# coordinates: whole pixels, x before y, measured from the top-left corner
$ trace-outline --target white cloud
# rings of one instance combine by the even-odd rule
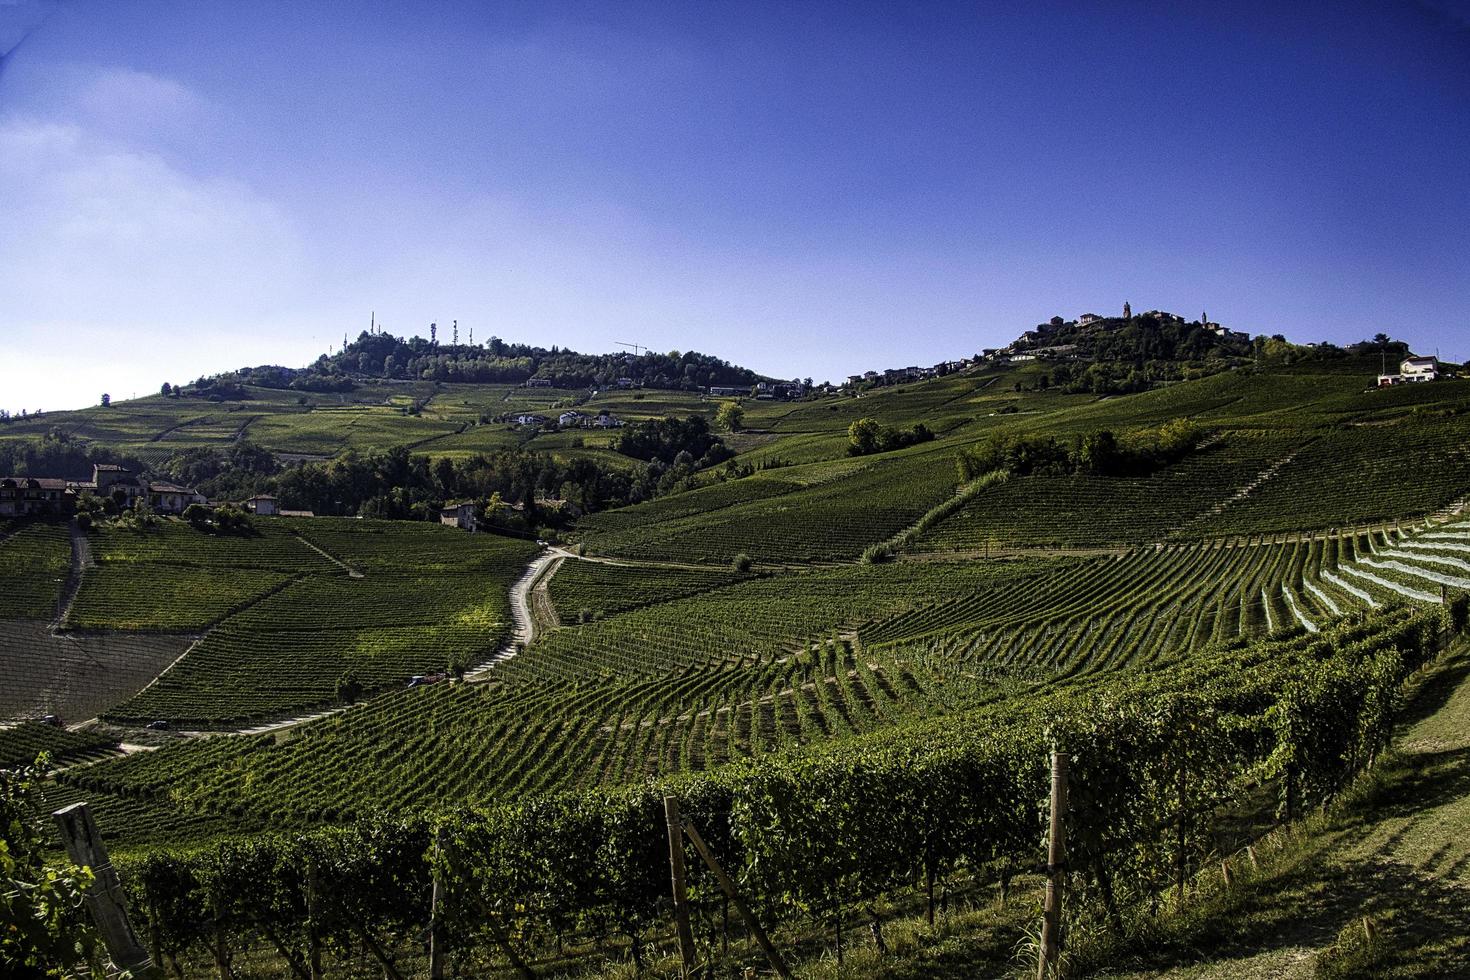
[[[241,327],[307,294],[301,235],[280,208],[237,180],[191,176],[155,154],[95,136],[77,124],[13,118],[0,123],[0,280],[0,329],[11,346],[43,350],[66,338],[69,345],[96,344],[103,336],[132,335],[159,349],[188,343],[205,326]],[[14,357],[0,367],[0,393],[16,386]]]
[[[205,359],[217,369],[244,363],[253,327],[310,308],[315,286],[305,237],[289,214],[249,183],[229,177],[191,172],[180,156],[164,152],[176,135],[209,130],[217,116],[208,104],[172,80],[130,69],[70,69],[59,75],[53,91],[27,114],[0,115],[0,330],[9,353],[0,357],[0,407],[63,407],[93,403],[100,390],[153,391],[163,379],[183,380],[189,363]]]

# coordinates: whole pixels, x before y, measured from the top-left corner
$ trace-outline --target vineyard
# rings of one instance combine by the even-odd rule
[[[1419,532],[1218,541],[1089,558],[853,566],[718,584],[719,573],[627,569],[568,559],[561,572],[576,591],[617,572],[635,596],[654,584],[705,577],[697,594],[634,606],[584,625],[553,630],[527,653],[499,665],[485,684],[450,684],[395,693],[280,735],[244,736],[185,743],[65,775],[67,785],[92,791],[104,829],[124,840],[146,844],[183,815],[211,821],[231,812],[260,825],[299,827],[355,819],[388,798],[428,809],[453,801],[494,801],[715,769],[723,764],[883,731],[904,721],[1023,701],[1039,692],[1210,659],[1210,652],[1273,636],[1314,637],[1339,619],[1404,603],[1439,604],[1440,589],[1470,589],[1470,524],[1450,524]],[[139,813],[137,800],[158,802],[158,821]],[[115,823],[113,800],[127,800],[129,820]]]
[[[1163,890],[1233,838],[1229,808],[1244,801],[1249,784],[1265,779],[1288,815],[1328,798],[1381,749],[1392,721],[1395,694],[1403,680],[1464,626],[1464,599],[1447,612],[1412,613],[1401,607],[1347,618],[1325,633],[1293,631],[1267,641],[1226,645],[1215,656],[1083,681],[1028,698],[895,725],[871,734],[652,785],[534,797],[518,802],[440,809],[434,796],[415,798],[440,816],[400,803],[395,816],[367,816],[340,830],[183,848],[161,847],[117,862],[162,956],[187,960],[266,941],[285,958],[305,956],[305,944],[339,934],[372,937],[384,959],[406,969],[417,958],[413,938],[429,920],[430,882],[441,887],[436,922],[464,969],[548,957],[573,934],[598,936],[606,955],[638,947],[669,917],[661,796],[671,794],[769,923],[811,916],[837,929],[880,896],[917,891],[934,901],[936,881],[1004,882],[1039,861],[1047,751],[1055,743],[1072,753],[1075,804],[1071,812],[1074,876],[1112,913],[1123,896]],[[695,901],[707,901],[712,882],[696,873]]]
[[[1072,889],[1103,926],[1244,843],[1250,830],[1330,801],[1385,745],[1402,683],[1464,630],[1470,581],[1470,522],[1456,506],[1470,489],[1470,387],[1456,381],[1369,393],[1357,361],[1239,371],[1106,399],[1037,386],[1045,365],[979,372],[806,402],[749,402],[734,467],[694,489],[578,519],[567,551],[420,522],[276,517],[234,534],[163,518],[151,527],[99,521],[76,563],[65,524],[0,525],[0,718],[99,718],[117,728],[21,726],[0,730],[2,765],[46,751],[66,767],[43,786],[46,807],[90,802],[156,952],[188,971],[216,970],[220,948],[251,952],[302,976],[310,945],[419,970],[433,885],[443,902],[435,918],[466,974],[558,964],[565,946],[599,964],[641,956],[670,916],[663,795],[672,794],[755,907],[777,929],[841,930],[958,889],[1004,891],[1039,864],[1049,749],[1070,750],[1074,765]],[[298,401],[279,392],[168,424],[174,405],[129,404],[112,419],[76,412],[71,431],[148,446],[249,437],[290,452],[319,455],[400,443],[436,455],[511,444],[558,453],[610,453],[599,435],[517,434],[480,416],[559,404],[567,392],[411,383]],[[966,471],[956,461],[997,436],[1075,448],[1102,429],[1127,444],[1180,417],[1198,428],[1188,451],[1141,470]],[[859,418],[932,429],[935,439],[885,453],[848,455],[847,427]],[[629,418],[715,410],[692,394],[605,392],[592,401]],[[696,871],[692,884],[711,949],[724,930],[713,880]],[[117,755],[117,732],[166,721],[157,751]]]
[[[300,713],[338,702],[344,676],[365,693],[401,685],[412,675],[462,669],[489,658],[505,639],[510,625],[506,591],[534,549],[524,543],[432,526],[364,521],[293,519],[269,522],[260,537],[228,538],[218,553],[208,548],[211,537],[175,521],[161,534],[120,531],[99,550],[99,568],[87,572],[73,619],[99,606],[108,614],[91,620],[118,628],[138,628],[139,613],[158,607],[174,617],[171,625],[210,626],[185,657],[144,691],[106,712],[107,720],[130,725],[161,719],[188,726],[211,727]],[[115,565],[121,567],[101,583],[181,583],[176,593],[139,602],[118,584],[106,592],[92,582]],[[168,578],[149,573],[169,556],[177,559]],[[107,596],[109,604],[81,602],[90,588]],[[226,563],[237,563],[243,573],[231,580]],[[216,574],[227,587],[208,590]],[[199,564],[212,555],[221,565]]]
[[[686,517],[672,516],[651,525],[633,524],[646,516],[640,506],[610,516],[626,529],[591,535],[587,545],[596,553],[643,560],[684,561],[726,564],[737,554],[746,554],[762,565],[852,560],[870,545],[895,535],[954,492],[958,481],[952,457],[930,451],[924,454],[903,455],[862,466],[830,463],[776,471],[777,493],[764,486],[756,499],[732,504],[727,501],[740,494],[739,483],[755,482],[755,478],[739,481],[727,494],[714,495],[721,487],[698,491],[712,508]],[[789,493],[778,492],[780,484],[795,480],[804,481]],[[586,525],[591,530],[599,526],[595,519]]]
[[[14,768],[29,765],[42,753],[48,754],[53,764],[61,765],[107,757],[118,747],[116,742],[104,736],[70,731],[63,728],[31,722],[27,722],[11,727],[0,728],[0,768]]]
[[[140,691],[187,650],[193,641],[191,635],[117,632],[82,634],[52,631],[45,620],[0,621],[0,716],[9,719],[37,718],[47,714],[58,715],[70,724],[94,717]]]
[[[6,584],[0,591],[0,620],[19,619],[50,619],[55,613],[71,558],[71,546],[65,526],[47,523],[14,523],[8,526],[0,525],[0,579]]]
[[[550,594],[560,618],[567,622],[597,619],[641,607],[695,595],[740,582],[747,576],[742,573],[715,569],[703,569],[614,566],[590,561],[573,561],[562,567],[551,581]]]

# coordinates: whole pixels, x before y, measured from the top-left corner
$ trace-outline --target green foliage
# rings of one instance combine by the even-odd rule
[[[47,619],[54,615],[70,560],[70,545],[68,531],[64,523],[34,521],[16,525],[8,535],[0,538],[0,579],[6,583],[0,590],[0,619]]]
[[[87,976],[106,977],[97,939],[83,909],[83,896],[93,880],[92,871],[64,861],[53,863],[46,861],[46,840],[35,823],[34,795],[44,774],[45,757],[37,767],[0,768],[0,964],[7,976],[18,978]]]
[[[734,556],[731,561],[731,570],[737,573],[743,574],[749,572],[752,566],[752,560],[749,555],[742,552]]]
[[[743,427],[745,413],[744,409],[737,401],[726,401],[721,403],[715,417],[716,424],[725,429],[732,432],[739,432]]]
[[[184,660],[148,689],[113,709],[108,717],[131,724],[163,719],[205,726],[272,717],[342,701],[338,678],[351,672],[363,693],[403,685],[412,674],[452,671],[488,658],[508,634],[508,588],[535,549],[531,543],[411,522],[268,519],[250,535],[220,535],[171,520],[150,531],[106,530],[96,543],[97,566],[85,575],[68,622],[93,628],[171,630],[213,627]]]
[[[905,430],[896,429],[885,425],[876,418],[864,417],[853,422],[848,429],[848,455],[863,456],[891,451],[933,440],[934,434],[925,423],[918,423],[913,428]]]
[[[549,591],[554,604],[566,619],[577,618],[579,611],[586,611],[586,621],[650,605],[695,595],[742,581],[745,576],[737,570],[727,571],[720,569],[635,568],[594,562],[567,561],[563,563],[550,581]]]
[[[656,460],[667,465],[675,465],[681,455],[686,454],[702,466],[714,465],[732,456],[719,437],[710,432],[707,420],[696,414],[683,419],[671,417],[646,420],[624,428],[611,446],[615,451],[634,458],[651,462]]]
[[[440,882],[446,920],[460,943],[477,942],[487,915],[519,943],[544,943],[575,928],[638,939],[667,910],[666,839],[660,799],[670,793],[767,917],[814,916],[831,921],[885,893],[962,868],[985,878],[1040,860],[1049,750],[1055,744],[1072,754],[1072,871],[1084,894],[1148,895],[1206,858],[1225,804],[1285,753],[1328,780],[1307,783],[1304,800],[1314,802],[1364,761],[1310,736],[1314,718],[1335,714],[1341,731],[1380,731],[1405,671],[1427,661],[1440,648],[1442,616],[1393,610],[1344,622],[1332,635],[1287,637],[1221,651],[1218,656],[1039,694],[1034,699],[891,728],[804,754],[790,754],[676,779],[449,809],[435,818],[437,848],[423,818],[367,819],[340,830],[229,841],[118,862],[163,934],[198,944],[215,909],[227,930],[248,930],[263,921],[284,931],[302,921],[307,868],[314,868],[328,911],[373,931],[405,932],[424,922],[428,875]],[[1362,679],[1359,701],[1317,681],[1324,670]]]
[[[1085,474],[1096,476],[1144,476],[1177,462],[1195,450],[1203,439],[1203,431],[1187,419],[1176,419],[1156,429],[1132,431],[1120,438],[1107,429],[1093,431],[1077,437],[1069,448],[1053,437],[1038,438],[1009,433],[994,433],[973,449],[962,451],[958,461],[958,473],[966,481],[988,472],[1000,471],[1019,476]]]

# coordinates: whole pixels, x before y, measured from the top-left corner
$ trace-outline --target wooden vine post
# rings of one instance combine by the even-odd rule
[[[791,974],[787,966],[756,918],[736,889],[733,882],[726,873],[693,825],[686,821],[681,825],[701,858],[709,868],[727,897],[735,907],[766,956],[773,970],[784,980],[790,980]]]
[[[445,829],[441,825],[436,832],[434,851],[435,859],[433,866],[435,870],[432,882],[430,922],[429,927],[429,968],[430,980],[444,980],[447,931],[444,924],[444,909],[447,896],[445,885],[437,869],[440,858],[444,849],[445,837]]]
[[[1066,856],[1065,823],[1068,791],[1068,753],[1053,751],[1051,773],[1050,826],[1044,916],[1037,974],[1038,980],[1045,980],[1059,971],[1061,918],[1064,895],[1064,879]]]
[[[322,968],[320,889],[320,882],[316,858],[310,857],[307,862],[306,894],[307,916],[307,943],[308,947],[307,966],[311,980],[322,980],[324,973]]]
[[[79,802],[52,813],[68,855],[74,863],[91,869],[94,879],[85,896],[85,901],[113,963],[136,978],[155,978],[163,976],[134,931],[128,918],[124,894],[118,874],[112,865],[87,803]]]
[[[686,978],[692,976],[696,963],[696,952],[689,917],[683,847],[683,831],[677,798],[666,796],[663,801],[668,839],[672,890],[678,937],[683,967],[682,974]]]

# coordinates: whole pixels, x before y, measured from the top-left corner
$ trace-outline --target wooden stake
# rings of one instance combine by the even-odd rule
[[[1223,883],[1227,890],[1233,888],[1233,874],[1228,860],[1222,860],[1221,865]]]
[[[1255,850],[1253,846],[1247,845],[1246,851],[1252,866],[1252,870],[1259,871],[1259,862]]]
[[[162,973],[142,945],[129,922],[123,890],[117,873],[111,864],[87,802],[79,802],[52,813],[66,850],[73,863],[91,868],[95,880],[85,894],[85,900],[113,962],[119,968],[131,972],[135,978],[161,977]]]
[[[1038,980],[1046,980],[1059,966],[1061,919],[1064,896],[1064,875],[1066,856],[1065,825],[1068,783],[1068,753],[1053,751],[1052,756],[1052,779],[1050,809],[1050,828],[1047,871],[1048,877],[1046,889],[1042,936],[1037,975]]]
[[[759,922],[743,900],[730,879],[694,827],[685,821],[682,826],[699,855],[715,877],[721,888],[735,907],[766,956],[773,970],[784,980],[790,980],[791,973]]]
[[[696,964],[696,952],[689,920],[683,847],[683,831],[677,799],[666,795],[664,802],[673,898],[677,929],[683,967],[681,975],[687,978],[692,977]]]
[[[431,896],[431,912],[429,930],[429,966],[430,980],[443,980],[445,973],[445,940],[443,919],[445,902],[447,897],[446,890],[437,873],[433,877]],[[436,833],[435,844],[435,866],[444,846],[445,834],[442,825]]]
[[[323,972],[321,959],[319,898],[320,892],[317,865],[315,859],[308,859],[306,890],[307,916],[308,972],[311,980],[322,980]]]

